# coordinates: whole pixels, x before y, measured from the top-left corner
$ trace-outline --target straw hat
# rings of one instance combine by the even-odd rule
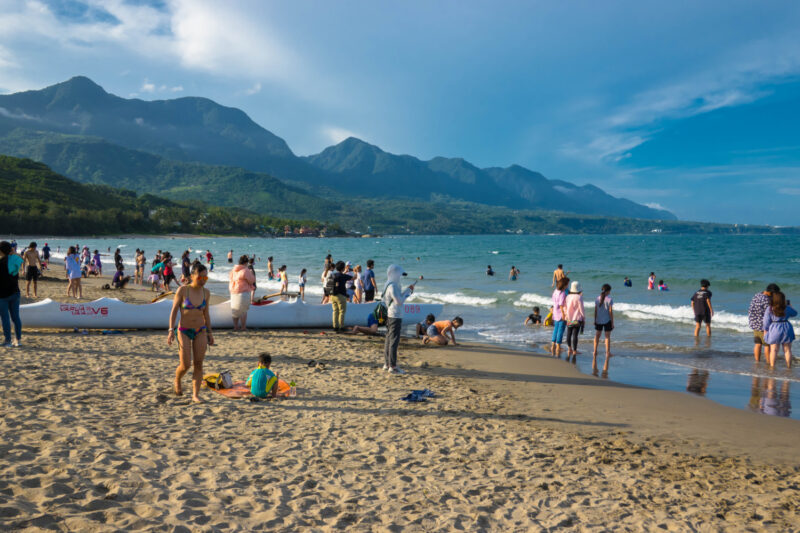
[[[579,281],[572,281],[570,287],[570,293],[582,293],[582,289]]]

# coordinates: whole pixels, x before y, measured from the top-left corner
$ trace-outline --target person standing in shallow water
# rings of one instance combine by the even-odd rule
[[[193,402],[201,402],[199,395],[203,377],[203,364],[208,345],[214,345],[209,314],[209,307],[210,291],[204,287],[208,279],[208,271],[206,267],[198,262],[193,265],[191,273],[191,284],[179,287],[176,291],[170,316],[167,344],[171,346],[174,340],[178,338],[179,348],[179,364],[176,370],[174,384],[174,393],[179,396],[183,394],[181,381],[190,368],[193,369],[192,380]],[[175,322],[180,311],[180,319],[176,328]]]
[[[552,295],[554,328],[551,340],[551,356],[560,357],[561,353],[561,347],[566,327],[566,290],[570,282],[569,278],[563,276],[557,283],[556,288]]]
[[[610,349],[610,338],[611,332],[614,328],[613,305],[613,301],[610,296],[611,286],[605,283],[601,289],[601,294],[597,298],[595,302],[594,321],[596,331],[593,348],[593,353],[592,368],[595,375],[597,374],[597,353],[601,334],[605,331],[605,346],[606,354],[603,369],[603,377],[607,377],[609,364],[609,360],[612,356]]]
[[[780,288],[776,284],[770,283],[763,292],[755,294],[751,301],[748,310],[748,325],[753,330],[754,338],[754,358],[756,362],[760,361],[763,346],[765,358],[769,360],[770,349],[769,344],[765,342],[764,333],[763,321],[766,310],[771,304],[771,299],[773,294],[780,292]]]

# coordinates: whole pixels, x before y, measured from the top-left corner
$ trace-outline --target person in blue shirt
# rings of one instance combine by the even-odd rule
[[[261,353],[259,356],[259,363],[256,369],[252,371],[247,381],[246,385],[250,387],[251,393],[254,396],[260,398],[276,397],[278,388],[278,376],[270,370],[271,362],[271,356],[267,353]]]
[[[363,275],[364,295],[364,302],[366,303],[374,301],[376,282],[375,275],[373,270],[374,266],[374,261],[371,259],[366,262],[367,267]]]

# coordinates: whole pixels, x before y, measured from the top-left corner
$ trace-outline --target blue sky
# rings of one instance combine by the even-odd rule
[[[244,110],[257,122],[285,139],[296,154],[311,154],[352,134],[394,153],[409,153],[425,159],[437,156],[462,157],[482,167],[521,164],[553,178],[596,185],[617,196],[664,207],[685,219],[744,223],[799,224],[800,171],[800,2],[707,1],[703,2],[554,2],[403,1],[292,2],[181,0],[144,1],[0,0],[0,93],[39,88],[83,73],[117,95],[157,100],[198,94]]]

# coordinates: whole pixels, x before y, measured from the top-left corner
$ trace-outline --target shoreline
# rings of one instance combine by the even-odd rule
[[[744,412],[752,411],[746,400],[747,393],[752,388],[748,381],[756,377],[714,370],[709,371],[709,379],[714,383],[729,382],[728,388],[720,390],[715,389],[699,394],[687,391],[683,374],[672,386],[664,379],[649,382],[642,377],[648,375],[641,371],[652,371],[660,365],[687,372],[694,367],[675,363],[643,361],[621,355],[611,360],[611,381],[622,386],[642,387],[650,390],[676,393],[684,396],[712,402],[717,405],[729,407]],[[130,283],[125,290],[101,290],[100,286],[105,283],[110,283],[110,278],[105,276],[97,278],[84,278],[82,282],[84,287],[84,298],[80,300],[63,297],[67,282],[48,272],[40,286],[40,296],[44,295],[58,301],[70,302],[75,301],[87,302],[104,297],[117,298],[127,303],[146,304],[159,293],[152,292],[146,285],[141,286]],[[559,362],[566,366],[571,366],[579,375],[589,378],[593,376],[588,365],[590,349],[590,341],[582,347],[584,351],[577,365],[572,365],[561,359],[553,359],[546,354],[547,349],[536,343],[528,344],[526,348],[498,343],[470,341],[459,345],[487,351],[497,349],[530,357],[539,357]],[[229,295],[212,292],[211,303],[216,304],[227,300]],[[736,384],[736,403],[729,400],[731,381],[740,383]],[[619,369],[615,363],[619,357],[628,359],[627,365],[634,367]],[[27,299],[24,295],[24,281],[21,280],[22,304],[31,303],[39,300]],[[797,382],[784,376],[776,375],[772,377],[762,377],[758,379],[787,380]],[[763,417],[776,417],[765,413],[750,413]],[[602,362],[604,356],[602,350],[597,359]],[[404,337],[405,340],[416,343],[416,339]],[[266,332],[272,330],[253,330]]]

